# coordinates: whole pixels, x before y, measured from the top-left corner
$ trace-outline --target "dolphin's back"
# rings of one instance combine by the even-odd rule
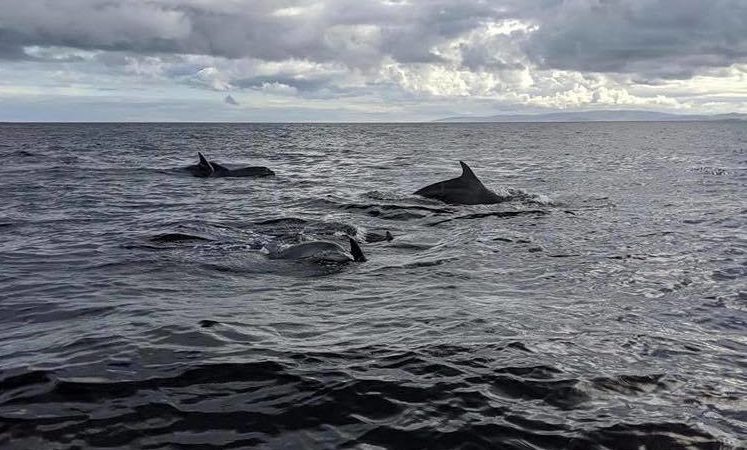
[[[214,171],[213,176],[218,177],[223,177],[230,176],[231,170],[224,166],[220,164],[213,161],[210,162],[210,163],[214,169]]]
[[[274,259],[309,260],[320,262],[326,262],[343,263],[351,261],[360,262],[364,262],[367,260],[362,250],[358,244],[353,238],[349,238],[350,248],[350,253],[336,243],[325,241],[319,241],[307,242],[292,246],[270,255]]]
[[[204,156],[201,152],[198,152],[199,163],[195,165],[188,166],[187,169],[191,172],[193,176],[203,178],[213,176],[215,170],[213,166]]]
[[[250,166],[242,168],[230,170],[226,176],[231,177],[261,177],[272,176],[276,174],[270,169],[266,167],[260,166]]]
[[[353,259],[340,245],[335,243],[326,241],[314,241],[299,244],[282,250],[273,255],[272,258],[277,259],[283,259],[300,260],[309,259],[338,261],[348,261]]]
[[[208,161],[202,153],[198,151],[199,164],[186,167],[194,176],[199,177],[259,177],[274,176],[275,174],[271,169],[261,166],[251,166],[235,169],[231,169],[213,161]]]
[[[463,171],[462,175],[456,178],[432,184],[418,190],[413,194],[429,198],[436,199],[447,203],[456,204],[468,204],[466,205],[498,203],[503,199],[485,187],[470,168],[464,162],[460,161]]]
[[[452,203],[452,199],[469,197],[471,193],[471,185],[460,177],[431,184],[422,188],[413,194]]]

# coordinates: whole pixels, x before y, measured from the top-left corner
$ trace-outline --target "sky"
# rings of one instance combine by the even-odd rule
[[[483,115],[607,109],[651,110],[687,114],[747,112],[747,0],[0,0],[0,121],[425,121],[456,115]]]

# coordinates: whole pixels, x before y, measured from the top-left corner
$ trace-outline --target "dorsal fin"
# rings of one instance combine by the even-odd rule
[[[357,242],[352,238],[349,238],[350,242],[351,252],[351,254],[356,262],[365,262],[366,258]]]
[[[461,161],[460,160],[460,164],[461,166],[463,171],[461,176],[459,178],[479,180],[471,169],[465,162]]]
[[[199,162],[198,166],[199,168],[208,172],[212,174],[214,171],[214,169],[212,165],[204,156],[201,152],[198,152]]]

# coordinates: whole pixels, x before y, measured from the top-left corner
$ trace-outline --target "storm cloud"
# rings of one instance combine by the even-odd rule
[[[65,86],[76,86],[75,92],[107,89],[117,91],[172,90],[230,93],[239,111],[243,95],[266,99],[296,97],[310,101],[339,98],[353,99],[346,107],[375,110],[382,114],[413,108],[414,102],[441,106],[441,99],[458,99],[454,112],[471,111],[492,107],[512,110],[620,106],[624,107],[745,109],[745,92],[739,85],[747,71],[747,1],[731,0],[349,0],[4,0],[0,6],[0,60],[7,80],[0,87],[0,95],[15,96],[37,89],[24,73],[36,74],[38,85],[53,86],[66,96]],[[719,104],[706,99],[718,94]]]

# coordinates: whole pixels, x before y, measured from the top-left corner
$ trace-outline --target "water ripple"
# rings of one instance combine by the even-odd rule
[[[596,123],[592,124],[266,124],[0,124],[0,267],[0,448],[414,448],[637,448],[726,449],[747,447],[746,311],[745,127],[734,123]],[[452,206],[411,195],[418,187],[459,174],[458,160],[467,161],[486,185],[509,200],[499,205]],[[349,236],[360,241],[368,262],[335,267],[267,258],[270,250],[314,239],[346,243]],[[194,179],[182,169],[205,149],[218,162],[270,166],[278,176],[265,179]]]

